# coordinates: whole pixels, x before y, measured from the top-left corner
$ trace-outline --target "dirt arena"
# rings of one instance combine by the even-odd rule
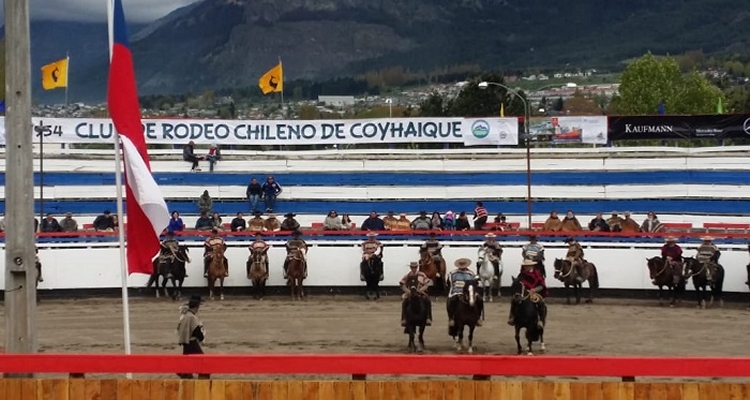
[[[408,339],[399,325],[400,306],[398,298],[393,296],[372,302],[353,296],[320,296],[311,296],[304,302],[293,303],[285,297],[273,297],[260,301],[245,297],[227,297],[225,301],[207,300],[199,313],[207,330],[206,352],[216,353],[404,353]],[[750,320],[744,304],[729,303],[722,309],[698,310],[692,302],[675,308],[659,307],[655,301],[599,299],[596,304],[573,306],[561,304],[559,299],[550,299],[546,336],[547,354],[558,355],[725,356],[750,356],[750,349],[743,337],[750,329]],[[43,300],[38,307],[39,346],[41,352],[122,352],[122,322],[120,300],[111,299]],[[170,299],[131,298],[131,323],[133,353],[180,353],[175,334],[180,304]],[[478,354],[515,354],[513,329],[505,324],[508,310],[507,297],[498,302],[487,304],[485,325],[477,330],[474,341]],[[425,333],[426,353],[450,354],[454,352],[448,333],[444,299],[434,303],[434,325]],[[4,319],[0,319],[0,331],[4,330]]]

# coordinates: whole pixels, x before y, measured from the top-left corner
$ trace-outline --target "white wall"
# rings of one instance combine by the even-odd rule
[[[115,288],[120,286],[119,258],[117,244],[97,245],[63,248],[53,244],[40,244],[39,256],[43,264],[45,281],[39,285],[40,289]],[[598,266],[601,288],[638,289],[652,289],[645,262],[646,258],[659,255],[658,244],[590,243],[582,242],[585,248],[586,258]],[[308,286],[357,286],[362,284],[359,280],[359,262],[360,258],[359,241],[342,241],[332,242],[310,241]],[[384,252],[385,274],[384,286],[394,286],[408,270],[408,261],[417,261],[417,246],[422,242],[410,241],[389,241]],[[721,264],[726,268],[725,291],[736,292],[747,292],[745,267],[748,263],[748,253],[745,245],[721,246],[722,252]],[[225,286],[249,286],[250,282],[246,279],[245,268],[248,252],[245,244],[229,243],[230,247],[226,254],[230,264],[230,275]],[[202,275],[202,243],[193,242],[191,250],[192,261],[187,268],[189,276],[185,283],[187,287],[205,287],[205,279]],[[509,275],[518,273],[521,259],[520,250],[521,242],[503,242],[505,271],[502,282],[506,287],[510,282]],[[268,285],[284,285],[281,272],[284,256],[283,242],[273,241],[270,253],[271,271]],[[445,242],[444,256],[451,262],[461,256],[476,260],[476,252],[479,242],[465,242],[455,243]],[[564,257],[565,249],[556,244],[543,243],[547,246],[547,256],[548,286],[559,287],[559,282],[552,278],[552,263],[555,257]],[[129,287],[139,287],[146,284],[148,277],[144,275],[134,275],[129,278]],[[695,253],[694,246],[683,246],[687,256]],[[4,268],[4,254],[0,254],[0,264]],[[0,284],[4,284],[4,276],[0,275]]]

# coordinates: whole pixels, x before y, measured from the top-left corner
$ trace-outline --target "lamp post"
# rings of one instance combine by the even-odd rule
[[[387,98],[385,101],[386,104],[388,104],[389,110],[389,118],[392,118],[392,105],[393,101],[391,98]]]
[[[500,83],[494,82],[483,81],[478,84],[479,89],[486,89],[490,86],[495,86],[502,87],[522,101],[524,105],[524,134],[526,153],[526,174],[527,192],[526,196],[528,229],[532,230],[532,211],[531,188],[530,133],[530,123],[531,111],[529,103],[527,99],[521,95],[518,91]],[[548,85],[529,93],[535,93],[550,87],[555,87],[560,85]],[[568,83],[564,86],[570,88],[578,86],[574,83]]]

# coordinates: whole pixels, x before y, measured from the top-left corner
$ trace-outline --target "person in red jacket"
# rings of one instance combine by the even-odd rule
[[[548,294],[548,292],[544,278],[541,272],[537,267],[537,263],[532,260],[524,260],[521,266],[522,268],[520,273],[517,278],[528,291],[539,294],[543,299],[535,303],[539,312],[540,319],[539,322],[540,328],[543,328],[546,321],[547,310],[543,300]],[[514,316],[517,303],[516,301],[512,301],[509,315],[508,324],[512,326],[514,325]]]
[[[673,280],[674,284],[679,284],[683,275],[683,267],[682,250],[679,245],[676,244],[676,237],[667,237],[665,245],[661,249],[661,253],[664,263],[669,262],[673,268]]]

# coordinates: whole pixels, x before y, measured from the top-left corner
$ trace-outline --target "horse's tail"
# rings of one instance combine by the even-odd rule
[[[591,272],[589,278],[588,278],[590,286],[590,289],[595,290],[599,289],[599,284],[600,286],[598,272],[594,264],[590,263],[589,264],[591,267]]]

